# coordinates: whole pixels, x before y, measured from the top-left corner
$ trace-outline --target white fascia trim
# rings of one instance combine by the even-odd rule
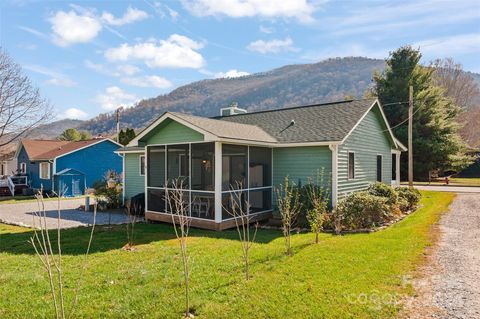
[[[338,200],[338,144],[330,144],[329,147],[332,153],[331,157],[332,159],[332,181],[331,185],[332,189],[331,195],[332,193],[332,205],[334,208],[337,206]]]
[[[54,160],[76,152],[87,148],[107,141],[113,142],[113,143],[122,147],[124,146],[108,138],[103,138],[99,140],[99,141],[85,146],[74,150],[60,155],[52,159]]]
[[[146,128],[130,142],[127,146],[138,146],[138,141],[142,138],[147,134],[154,129],[165,120],[169,119],[173,120],[194,130],[204,135],[204,140],[215,140],[218,138],[217,136],[186,121],[168,112],[166,112],[155,121]]]
[[[114,153],[121,154],[133,153],[134,154],[141,154],[145,153],[145,150],[127,150],[125,151],[114,151]]]
[[[125,162],[125,156],[120,154],[119,154],[122,158],[122,184],[123,182],[122,189],[122,204],[124,207],[125,203],[125,197],[126,183],[126,179]]]
[[[396,138],[394,136],[392,132],[389,124],[382,107],[377,98],[368,109],[362,116],[360,119],[349,132],[343,139],[341,142],[342,145],[353,132],[364,119],[367,115],[372,109],[377,104],[379,108],[383,119],[389,133],[396,148],[397,147],[398,147]]]

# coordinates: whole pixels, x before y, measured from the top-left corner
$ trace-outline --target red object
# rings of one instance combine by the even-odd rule
[[[448,185],[449,185],[449,178],[447,177],[445,177],[445,184]]]

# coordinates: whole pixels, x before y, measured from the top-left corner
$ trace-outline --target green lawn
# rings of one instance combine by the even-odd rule
[[[297,234],[293,236],[294,256],[284,256],[284,241],[280,231],[260,230],[257,236],[258,242],[251,250],[251,280],[246,282],[243,277],[240,245],[235,231],[219,232],[192,230],[189,245],[192,263],[191,286],[191,301],[198,318],[393,318],[401,307],[390,300],[412,293],[411,285],[405,284],[404,276],[412,274],[415,268],[422,260],[424,250],[433,240],[431,226],[447,208],[455,195],[449,193],[423,192],[422,208],[401,222],[385,230],[376,233],[339,236],[322,233],[320,245],[313,244],[313,234]],[[137,251],[125,251],[120,249],[126,242],[125,226],[96,230],[92,250],[84,276],[75,318],[180,318],[184,306],[181,266],[178,245],[171,226],[163,224],[141,224],[136,227]],[[0,224],[0,318],[52,318],[52,309],[47,279],[27,240],[32,233],[27,229]],[[63,243],[66,295],[70,298],[81,267],[89,229],[63,230]],[[372,299],[367,302],[363,301],[365,297]]]

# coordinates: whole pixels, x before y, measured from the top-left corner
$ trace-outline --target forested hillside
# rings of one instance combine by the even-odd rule
[[[198,81],[178,88],[166,95],[162,95],[139,102],[137,106],[125,110],[122,115],[122,127],[142,128],[166,111],[186,112],[204,116],[213,116],[218,114],[220,108],[227,106],[232,102],[237,102],[240,107],[253,111],[338,100],[342,100],[346,96],[361,97],[367,88],[371,85],[372,73],[376,70],[382,70],[384,66],[383,60],[356,57],[331,59],[313,64],[288,65],[268,72],[255,74],[238,78],[228,78]],[[80,125],[79,129],[87,130],[94,134],[111,132],[115,127],[113,114],[103,114]]]

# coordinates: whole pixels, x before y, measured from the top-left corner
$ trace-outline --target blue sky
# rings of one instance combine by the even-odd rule
[[[424,64],[436,58],[452,57],[469,71],[480,72],[480,1],[333,1],[311,0],[201,0],[163,1],[148,0],[136,1],[49,1],[3,0],[0,9],[0,44],[22,67],[58,111],[58,118],[88,119],[101,113],[112,111],[119,105],[130,106],[140,99],[167,93],[179,86],[201,79],[221,77],[231,77],[265,71],[288,64],[317,62],[330,57],[361,56],[385,59],[389,52],[407,43],[422,49]]]

